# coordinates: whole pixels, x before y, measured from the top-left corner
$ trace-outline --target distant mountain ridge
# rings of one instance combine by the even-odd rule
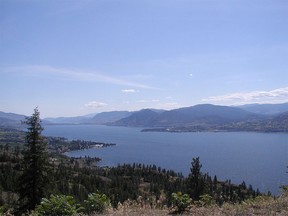
[[[117,121],[123,118],[127,117],[133,113],[134,112],[124,111],[112,111],[110,112],[105,112],[94,114],[87,115],[83,116],[71,117],[67,117],[49,118],[45,118],[46,121],[51,124],[107,124],[112,122]]]
[[[26,116],[24,115],[17,114],[13,113],[8,113],[0,111],[0,127],[15,128],[21,128],[21,122],[25,120]]]
[[[74,117],[65,117],[49,118],[45,118],[46,121],[51,124],[77,124],[85,120],[85,119],[89,119],[89,117],[83,116],[78,116]]]
[[[159,113],[157,113],[151,110],[142,110],[133,114],[130,116],[113,123],[113,125],[122,126],[131,126],[158,127],[195,125],[204,125],[208,124],[210,125],[223,124],[248,120],[255,119],[261,119],[265,116],[255,114],[235,107],[221,106],[214,105],[208,104],[203,104],[194,106],[176,109]]]
[[[258,114],[271,115],[276,115],[281,113],[286,112],[288,111],[288,103],[284,103],[280,104],[250,104],[239,106],[237,107],[244,110]]]
[[[27,116],[24,115],[12,113],[8,113],[0,111],[0,116],[1,118],[5,118],[16,121],[21,121],[25,120],[25,117]]]
[[[133,114],[135,112],[123,111],[113,111],[109,112],[104,112],[97,114],[93,117],[84,121],[82,121],[82,123],[97,124],[106,124],[114,122],[119,120],[123,118],[125,118]]]
[[[84,116],[72,117],[46,118],[42,120],[42,124],[95,124],[115,126],[122,126],[152,128],[167,128],[171,131],[186,131],[209,130],[233,130],[280,131],[288,131],[288,103],[283,104],[254,104],[237,107],[206,104],[202,104],[193,106],[170,110],[145,109],[138,111],[131,112],[127,111],[120,111],[104,112],[96,114],[92,114]],[[21,126],[21,121],[25,120],[25,116],[11,113],[0,112],[0,127],[17,127]]]
[[[132,127],[147,126],[151,126],[151,122],[152,122],[160,115],[158,112],[148,109],[145,109],[138,111],[127,117],[114,122],[112,122],[108,125],[119,126],[128,126]]]

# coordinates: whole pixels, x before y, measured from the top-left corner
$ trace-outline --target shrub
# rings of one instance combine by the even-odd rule
[[[0,215],[4,215],[4,213],[5,213],[7,209],[3,206],[0,206]]]
[[[180,192],[176,193],[172,193],[172,205],[178,209],[176,211],[179,213],[183,212],[188,208],[191,203],[192,199],[190,198],[188,194],[183,194]]]
[[[42,198],[41,204],[37,206],[35,210],[34,215],[52,216],[56,216],[60,215],[65,216],[71,216],[77,214],[81,209],[72,196],[58,195],[54,195],[52,194],[49,199],[45,198]]]
[[[280,187],[282,190],[282,191],[284,194],[288,192],[288,185],[283,185]]]
[[[88,199],[84,201],[85,208],[85,212],[89,214],[93,212],[102,213],[108,208],[111,206],[110,200],[106,195],[99,192],[95,192],[97,193],[92,193],[88,195]]]
[[[199,204],[202,206],[209,206],[213,204],[215,204],[215,199],[214,201],[213,197],[208,194],[205,194],[200,196]]]

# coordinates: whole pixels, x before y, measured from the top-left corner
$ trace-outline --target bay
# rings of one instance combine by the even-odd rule
[[[217,175],[217,179],[224,180],[229,179],[234,183],[239,184],[244,180],[248,186],[250,183],[254,188],[258,188],[262,192],[266,192],[270,191],[274,194],[279,194],[279,186],[288,184],[288,176],[287,172],[288,160],[288,134],[272,133],[234,132],[225,132],[177,133],[153,132],[141,132],[141,128],[115,127],[96,125],[56,125],[52,126],[45,126],[44,135],[65,137],[71,140],[77,139],[110,143],[115,143],[117,146],[98,149],[90,149],[70,152],[66,154],[71,157],[88,156],[102,158],[101,166],[114,166],[125,163],[134,163],[154,164],[166,169],[171,169],[177,172],[181,172],[186,176],[190,173],[191,162],[193,157],[200,157],[200,162],[203,164],[202,171],[207,172],[212,176]]]

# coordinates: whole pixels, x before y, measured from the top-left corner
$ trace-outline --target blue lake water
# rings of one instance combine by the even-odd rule
[[[263,192],[270,191],[275,194],[278,194],[280,185],[288,184],[288,147],[288,134],[272,133],[226,132],[176,133],[150,132],[140,132],[141,128],[114,127],[94,125],[63,125],[59,126],[45,126],[44,135],[65,137],[70,140],[74,139],[78,139],[103,142],[108,143],[115,143],[117,146],[99,149],[90,149],[70,152],[66,154],[73,157],[86,156],[98,157],[102,158],[101,166],[113,166],[125,163],[136,163],[154,164],[163,168],[172,169],[185,175],[189,175],[192,158],[199,156],[202,164],[202,171],[207,172],[212,176],[217,175],[218,179],[224,180],[229,179],[234,183],[240,184],[244,180],[248,186],[250,183],[254,188],[258,188]]]

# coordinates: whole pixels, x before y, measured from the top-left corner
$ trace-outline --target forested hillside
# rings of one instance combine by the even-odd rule
[[[106,146],[112,145],[92,142],[72,141],[68,141],[62,138],[51,138],[45,139],[42,141],[50,143],[47,148],[49,157],[48,165],[45,169],[47,173],[45,179],[46,185],[44,189],[43,198],[58,194],[69,196],[73,196],[77,202],[83,206],[88,195],[95,192],[105,194],[109,199],[114,208],[118,207],[119,203],[123,203],[128,200],[139,202],[139,198],[142,204],[159,208],[168,207],[173,207],[173,194],[181,192],[192,198],[193,202],[204,201],[208,198],[220,206],[227,202],[232,203],[239,203],[247,199],[253,198],[261,194],[259,191],[255,191],[251,186],[247,186],[244,181],[241,185],[235,185],[228,180],[224,181],[218,180],[216,176],[211,176],[201,171],[202,166],[199,158],[193,158],[191,165],[191,175],[184,177],[181,173],[177,173],[171,170],[165,170],[155,165],[133,164],[125,164],[114,167],[101,167],[97,166],[98,158],[69,158],[60,154],[64,151],[75,149],[88,148],[96,144]],[[1,133],[0,158],[0,203],[2,213],[8,211],[18,214],[21,203],[19,199],[19,180],[22,178],[25,167],[23,161],[27,156],[22,154],[25,132],[4,129]]]
[[[109,147],[115,144],[111,144],[76,140],[69,141],[60,137],[43,137],[39,110],[35,109],[34,114],[25,121],[27,128],[26,132],[13,129],[2,128],[0,132],[0,213],[20,215],[26,212],[36,211],[40,215],[54,215],[50,212],[56,208],[61,212],[68,206],[59,207],[59,203],[69,203],[71,213],[63,215],[72,215],[78,213],[89,214],[93,212],[102,212],[111,205],[111,208],[118,209],[126,202],[143,206],[149,206],[157,209],[170,208],[173,213],[182,213],[193,206],[201,206],[212,205],[221,207],[227,204],[239,204],[260,196],[268,197],[252,187],[243,182],[239,185],[234,184],[229,180],[221,180],[214,176],[202,172],[200,158],[192,158],[190,174],[185,176],[172,170],[163,169],[155,165],[135,164],[122,164],[115,167],[99,167],[97,162],[102,159],[89,157],[79,158],[69,158],[63,155],[63,152],[94,147]],[[286,124],[286,113],[277,118]],[[149,115],[150,111],[143,113]],[[276,123],[271,120],[271,124]],[[58,212],[56,215],[63,214]]]
[[[171,195],[175,192],[180,192],[190,194],[194,201],[201,200],[201,195],[210,195],[214,202],[221,206],[226,202],[233,203],[239,203],[244,200],[259,196],[260,192],[254,190],[251,186],[247,186],[244,182],[240,185],[235,185],[229,181],[219,181],[216,176],[212,177],[200,171],[199,162],[192,164],[191,173],[190,177],[183,177],[181,173],[175,173],[174,171],[162,169],[155,165],[133,164],[120,165],[116,167],[104,168],[98,167],[91,164],[92,158],[68,158],[60,156],[50,156],[49,175],[49,184],[45,192],[45,197],[49,197],[52,194],[57,194],[70,195],[76,198],[77,202],[83,203],[88,194],[98,191],[108,196],[111,201],[112,206],[116,208],[119,204],[129,199],[137,201],[140,196],[144,203],[160,207],[172,205]],[[21,174],[22,166],[19,162],[23,159],[18,147],[12,148],[0,145],[1,156],[0,167],[1,172],[0,181],[1,194],[0,205],[5,209],[17,210],[18,199],[17,183]],[[196,176],[194,175],[196,170]]]

